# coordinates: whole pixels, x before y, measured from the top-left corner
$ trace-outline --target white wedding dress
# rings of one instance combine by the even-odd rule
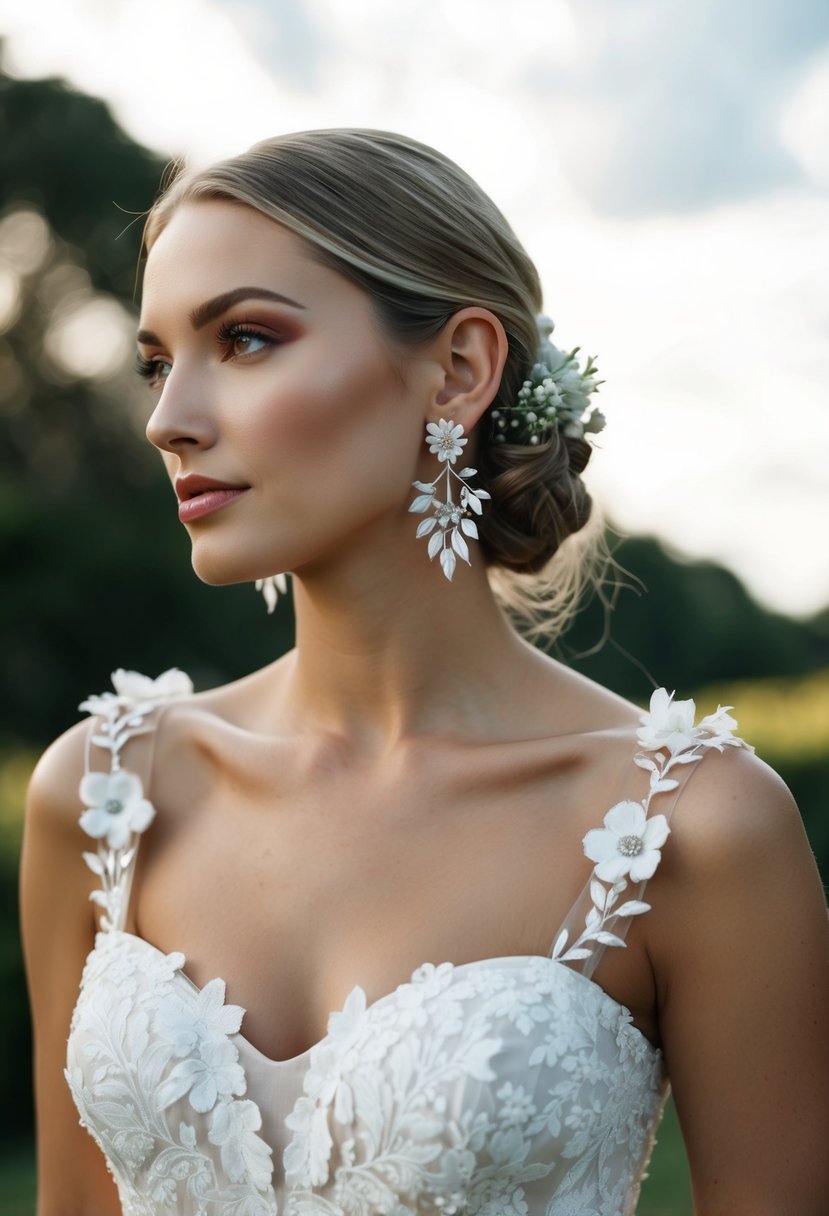
[[[668,1087],[662,1055],[633,1024],[630,1013],[589,978],[603,949],[622,943],[630,917],[649,910],[640,897],[668,833],[667,820],[690,773],[708,749],[741,745],[724,710],[693,726],[694,702],[676,702],[660,689],[643,721],[635,763],[648,774],[646,796],[610,809],[603,828],[587,834],[584,891],[546,956],[491,957],[460,965],[425,963],[401,986],[368,1005],[360,986],[330,1018],[326,1037],[299,1056],[280,1062],[265,1057],[242,1034],[243,1009],[225,1002],[225,979],[216,977],[200,988],[186,975],[186,959],[124,930],[138,841],[154,815],[136,775],[120,767],[120,750],[131,735],[151,730],[160,704],[190,691],[186,676],[173,670],[154,682],[130,672],[115,672],[116,693],[91,698],[82,707],[99,716],[92,742],[110,752],[110,773],[88,771],[80,790],[87,805],[80,823],[98,842],[98,852],[84,855],[101,880],[102,927],[86,962],[68,1039],[66,1078],[84,1125],[100,1145],[117,1185],[124,1216],[377,1216],[478,1214],[482,1216],[621,1216],[632,1212]],[[649,815],[654,798],[661,813]]]

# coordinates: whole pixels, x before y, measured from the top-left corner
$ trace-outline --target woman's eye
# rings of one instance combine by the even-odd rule
[[[172,363],[161,359],[148,360],[139,354],[136,359],[136,372],[149,383],[150,387],[160,387],[169,375],[172,369]]]
[[[230,357],[242,357],[258,353],[262,350],[273,344],[273,339],[257,331],[241,325],[235,324],[221,327],[218,334],[218,340],[224,346]]]

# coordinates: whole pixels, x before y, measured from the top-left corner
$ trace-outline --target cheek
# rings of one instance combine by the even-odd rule
[[[263,454],[267,453],[270,469],[283,475],[283,486],[312,488],[330,494],[338,487],[363,481],[397,483],[403,490],[410,468],[413,446],[410,435],[412,410],[406,408],[406,393],[386,359],[357,357],[354,352],[328,353],[310,368],[308,359],[287,361],[264,387],[255,425],[249,428],[248,440]],[[279,492],[279,478],[274,480],[274,489]]]

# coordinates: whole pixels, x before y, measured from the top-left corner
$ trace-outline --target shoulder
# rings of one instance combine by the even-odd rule
[[[113,688],[87,697],[78,706],[90,716],[77,722],[51,743],[41,756],[30,778],[27,796],[27,821],[51,825],[53,830],[71,829],[76,835],[81,807],[80,790],[88,769],[110,771],[113,756],[119,756],[129,744],[129,767],[140,768],[150,749],[150,738],[158,712],[174,702],[190,697],[193,685],[185,673],[173,668],[154,679],[119,668],[113,675]]]
[[[672,837],[668,852],[679,877],[703,879],[705,875],[731,871],[733,877],[750,862],[777,866],[785,854],[802,849],[805,835],[798,807],[788,787],[778,773],[748,748],[729,747],[720,752],[709,750],[695,765],[671,821]]]
[[[826,904],[818,872],[795,799],[780,775],[747,747],[708,750],[694,766],[670,820],[670,835],[664,846],[662,863],[647,888],[653,911],[647,918],[648,947],[656,971],[669,980],[690,967],[700,975],[705,968],[720,967],[739,975],[750,955],[784,953],[786,941],[811,941],[815,950],[826,936]]]
[[[79,721],[51,743],[38,760],[29,782],[26,807],[27,822],[35,821],[51,825],[53,831],[68,831],[70,827],[75,834],[80,810],[78,792],[85,769],[85,754],[90,725],[89,721]]]
[[[824,1078],[829,1061],[826,1027],[829,1010],[829,926],[823,889],[794,798],[779,775],[747,748],[710,749],[695,763],[672,816],[662,862],[648,887],[649,914],[643,918],[646,946],[656,984],[660,1032],[700,1208],[722,1211],[819,1211],[816,1196],[825,1182],[825,1139],[829,1116]],[[779,1111],[791,1112],[781,1123]]]

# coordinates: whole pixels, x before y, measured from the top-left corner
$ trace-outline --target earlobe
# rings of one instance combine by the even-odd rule
[[[469,432],[497,395],[508,351],[508,343],[503,324],[489,309],[470,307],[458,311],[449,319],[439,338],[439,356],[443,369],[443,381],[434,398],[435,415],[450,416]]]

